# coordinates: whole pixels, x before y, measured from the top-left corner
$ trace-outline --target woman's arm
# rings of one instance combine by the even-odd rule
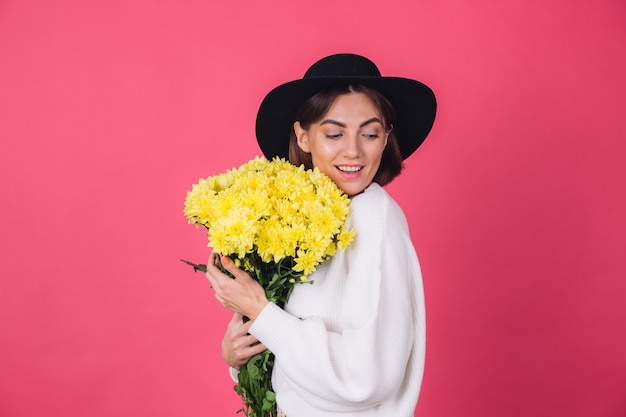
[[[406,226],[406,222],[399,208],[378,203],[365,208],[372,213],[364,215],[362,209],[355,225],[357,237],[345,261],[347,265],[347,277],[323,275],[318,279],[343,279],[352,286],[337,299],[339,320],[346,324],[336,329],[315,316],[301,320],[271,304],[265,307],[249,330],[276,355],[281,380],[301,398],[321,409],[347,412],[371,407],[392,398],[409,385],[412,390],[419,391],[423,361],[423,297],[419,265]]]
[[[407,288],[405,292],[399,292],[394,295],[382,293],[379,304],[372,312],[365,312],[368,323],[361,327],[344,329],[340,331],[330,331],[322,320],[311,318],[300,320],[272,304],[268,304],[254,323],[250,331],[275,353],[281,364],[280,370],[292,389],[297,391],[302,398],[322,409],[341,411],[352,411],[373,406],[392,397],[403,383],[407,369],[407,363],[412,352],[415,329],[410,305],[407,300],[410,295]]]

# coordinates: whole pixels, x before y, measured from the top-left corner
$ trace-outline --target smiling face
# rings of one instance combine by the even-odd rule
[[[338,96],[333,103],[326,114],[319,120],[310,124],[306,131],[297,121],[294,126],[298,146],[306,153],[310,153],[313,166],[331,178],[340,189],[350,196],[357,195],[370,185],[379,168],[383,152],[387,143],[388,135],[379,111],[372,101],[364,93],[351,93]]]

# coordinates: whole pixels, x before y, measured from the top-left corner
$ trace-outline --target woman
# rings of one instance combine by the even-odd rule
[[[225,257],[221,263],[236,277],[232,280],[215,266],[215,257],[211,255],[207,276],[219,301],[235,313],[222,343],[224,360],[236,370],[253,355],[268,347],[276,356],[272,378],[281,414],[291,417],[358,416],[413,417],[423,375],[425,340],[425,317],[421,274],[404,215],[399,207],[382,188],[401,172],[403,161],[421,144],[432,127],[436,107],[434,95],[428,87],[414,80],[381,76],[375,64],[359,55],[339,54],[324,58],[313,65],[302,79],[283,84],[268,94],[261,105],[257,118],[257,139],[266,157],[288,157],[292,163],[320,169],[351,197],[349,225],[357,234],[348,248],[322,264],[310,277],[315,285],[297,286],[283,310],[268,301],[261,286]],[[242,315],[249,317],[250,321],[242,325]]]

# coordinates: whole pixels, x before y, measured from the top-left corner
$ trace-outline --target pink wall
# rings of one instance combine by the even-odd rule
[[[428,345],[425,381],[416,415],[434,417],[623,416],[626,411],[625,207],[626,9],[622,0],[576,1],[315,1],[224,2],[192,1],[59,1],[7,0],[0,2],[0,184],[2,188],[0,310],[0,416],[234,416],[239,403],[218,353],[221,335],[229,316],[214,300],[206,282],[178,261],[181,256],[202,261],[207,255],[203,233],[186,224],[181,210],[186,191],[195,180],[240,164],[259,153],[253,131],[256,110],[265,93],[279,83],[301,76],[311,62],[329,53],[351,51],[371,57],[386,75],[415,77],[432,86],[439,98],[439,116],[430,138],[408,162],[405,174],[388,188],[406,211],[424,271],[428,314]]]

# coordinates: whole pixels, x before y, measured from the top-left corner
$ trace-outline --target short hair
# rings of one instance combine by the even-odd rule
[[[294,122],[298,121],[304,130],[308,130],[311,124],[320,120],[329,110],[332,105],[339,96],[352,93],[362,93],[370,99],[380,113],[385,130],[389,132],[386,146],[383,152],[380,165],[372,181],[382,186],[386,185],[401,173],[403,166],[403,161],[393,127],[393,122],[395,118],[395,111],[388,99],[375,89],[358,84],[334,87],[320,91],[303,102],[298,109]],[[289,152],[289,161],[296,166],[304,165],[308,169],[313,169],[311,154],[305,152],[299,147],[293,126],[290,133]]]

